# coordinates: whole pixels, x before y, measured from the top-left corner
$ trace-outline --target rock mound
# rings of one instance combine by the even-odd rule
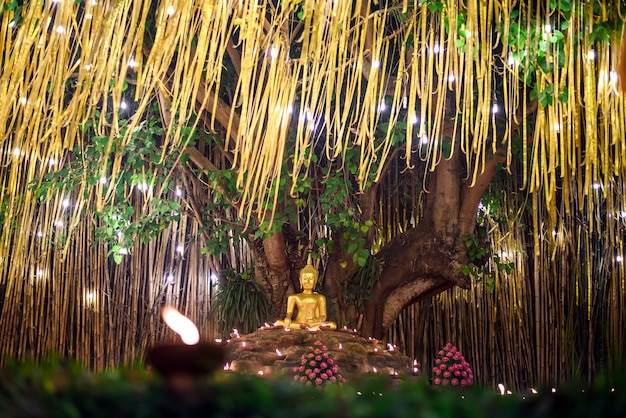
[[[401,378],[410,377],[416,374],[411,360],[393,347],[389,347],[377,340],[364,338],[350,332],[322,330],[312,333],[305,329],[293,329],[289,332],[279,329],[263,329],[230,341],[226,346],[227,356],[230,369],[238,372],[258,374],[293,375],[293,368],[300,365],[301,355],[318,340],[328,347],[328,352],[335,361],[345,379],[349,381],[365,374],[376,373],[392,375]]]

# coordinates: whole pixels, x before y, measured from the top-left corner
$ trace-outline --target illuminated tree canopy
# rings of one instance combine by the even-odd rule
[[[258,285],[271,297],[270,314],[276,316],[287,294],[296,287],[296,271],[312,253],[329,276],[325,285],[340,317],[381,337],[405,307],[455,286],[471,287],[469,265],[486,255],[471,252],[482,245],[475,236],[480,204],[496,176],[507,174],[514,193],[523,191],[545,207],[546,217],[531,226],[534,251],[538,252],[543,230],[556,230],[563,216],[576,212],[594,213],[601,192],[607,213],[625,213],[621,178],[626,168],[626,115],[618,68],[625,4],[621,1],[407,0],[387,1],[246,0],[94,1],[26,1],[5,1],[0,18],[1,73],[0,77],[1,223],[2,284],[6,302],[20,292],[20,277],[38,276],[31,264],[55,265],[77,249],[75,234],[87,234],[86,243],[105,243],[103,254],[84,268],[87,272],[106,264],[108,255],[130,271],[140,270],[139,251],[166,251],[176,258],[177,247],[158,238],[184,219],[193,219],[210,270],[255,268]],[[156,285],[141,286],[152,307],[160,301]],[[359,298],[352,318],[342,313]],[[42,235],[51,241],[48,247],[36,243]],[[497,268],[514,268],[500,259]],[[364,276],[377,278],[364,285]]]

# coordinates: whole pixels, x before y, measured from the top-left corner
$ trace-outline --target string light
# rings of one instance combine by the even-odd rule
[[[55,31],[59,34],[63,34],[65,33],[65,29],[64,26],[60,25],[56,27]]]
[[[167,12],[168,16],[172,16],[175,12],[175,10],[174,6],[170,5],[169,7],[168,5]]]
[[[20,102],[22,105],[26,105],[27,103],[27,99],[26,97],[22,97],[20,98]]]
[[[412,124],[417,124],[419,120],[418,119],[417,115],[413,114],[410,117],[409,122]]]
[[[594,49],[590,49],[588,52],[588,59],[591,60],[595,60],[596,56],[595,50]]]
[[[448,77],[448,81],[452,83],[453,82],[454,82],[456,78],[455,78],[454,74],[450,74]]]
[[[376,60],[374,60],[371,65],[371,66],[373,69],[377,69],[380,68],[380,61]]]

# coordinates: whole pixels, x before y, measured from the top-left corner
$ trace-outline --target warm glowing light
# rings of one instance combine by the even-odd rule
[[[410,117],[409,122],[412,124],[417,124],[419,120],[418,119],[417,115],[413,114]]]
[[[184,253],[184,245],[178,245],[176,249],[177,252],[181,254]]]
[[[21,97],[20,100],[20,104],[25,105],[27,104],[27,98],[25,97]]]
[[[174,308],[170,306],[166,306],[162,308],[161,314],[163,319],[170,328],[178,334],[179,334],[183,342],[188,345],[193,345],[199,343],[199,333],[197,328],[194,323]]]
[[[380,61],[376,60],[374,60],[371,65],[373,69],[381,68],[380,67],[380,63],[381,65]]]
[[[16,147],[15,149],[14,147],[13,154],[15,157],[19,157],[21,155],[21,151],[20,148]]]
[[[372,369],[373,373],[377,373],[378,371],[376,367],[373,367]]]
[[[270,50],[270,55],[273,59],[274,58],[278,57],[279,53],[278,49],[276,47],[272,47]]]
[[[69,199],[65,198],[62,202],[62,207],[64,208],[68,208],[70,206],[70,202]]]
[[[499,112],[499,108],[498,104],[494,103],[492,107],[492,113],[494,113],[494,114]]]
[[[450,74],[448,77],[448,81],[450,82],[454,82],[456,78],[455,78],[454,74]]]
[[[106,184],[107,182],[107,178],[105,177],[101,177],[99,181],[101,185],[102,184]]]
[[[498,386],[500,393],[500,395],[504,395],[505,393],[505,386],[501,383],[499,383]]]
[[[595,50],[594,49],[590,49],[588,52],[588,59],[591,60],[595,60],[596,56]]]
[[[135,58],[131,58],[128,63],[128,65],[130,68],[134,68],[139,64],[133,59]]]
[[[175,10],[174,6],[170,5],[170,7],[169,5],[167,9],[167,13],[170,17],[171,16],[175,13]]]
[[[56,27],[56,32],[60,34],[61,34],[65,33],[65,29],[64,26],[60,25]]]
[[[530,388],[531,393],[535,394],[539,393],[538,392],[536,389],[532,388]]]
[[[440,52],[440,48],[438,44],[435,44],[433,47],[433,53],[438,54]]]
[[[128,106],[127,104],[123,99],[120,103],[120,109],[125,110],[129,107]]]
[[[621,255],[617,255],[615,259],[615,260],[617,263],[621,263],[623,260],[622,256]]]

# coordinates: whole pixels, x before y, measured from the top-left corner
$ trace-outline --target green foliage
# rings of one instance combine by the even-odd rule
[[[496,389],[476,387],[454,390],[449,387],[432,387],[424,378],[397,380],[379,375],[364,376],[357,381],[349,381],[340,388],[334,385],[322,390],[293,383],[293,379],[219,372],[211,376],[183,380],[182,386],[164,380],[144,367],[120,368],[94,373],[72,363],[56,361],[37,366],[32,363],[12,363],[0,371],[0,415],[8,417],[103,417],[149,418],[216,417],[330,417],[354,418],[375,417],[442,417],[471,418],[488,417],[535,418],[561,416],[568,417],[594,417],[613,418],[626,416],[626,379],[620,375],[612,379],[600,378],[590,384],[570,383],[560,386],[557,393],[551,393],[549,389],[541,389],[538,395],[527,393],[500,396]]]
[[[486,261],[490,253],[489,249],[484,247],[481,243],[486,241],[475,234],[462,235],[462,239],[467,249],[470,262],[461,268],[461,272],[465,275],[471,277],[477,281],[485,280],[485,284],[489,290],[493,290],[495,286],[495,273]],[[515,266],[513,262],[509,262],[498,255],[494,253],[492,260],[498,272],[509,274],[512,272]]]
[[[101,211],[94,211],[101,222],[96,228],[95,235],[99,241],[109,246],[108,254],[114,257],[115,262],[120,263],[123,254],[133,247],[136,239],[144,244],[166,229],[170,223],[179,220],[180,202],[171,192],[176,188],[176,183],[171,177],[172,170],[182,152],[182,148],[164,150],[156,143],[164,133],[164,129],[155,121],[143,122],[132,130],[129,140],[124,145],[123,140],[129,128],[128,121],[122,120],[120,124],[120,132],[112,136],[102,136],[92,135],[86,143],[74,149],[69,160],[55,171],[48,172],[40,183],[35,181],[29,185],[39,200],[46,200],[51,196],[51,192],[60,191],[67,194],[82,190],[82,198],[88,200],[93,194],[100,183],[114,181],[113,193],[107,206]],[[147,190],[151,187],[155,196],[143,206],[142,210],[135,208],[130,194]],[[114,157],[107,157],[109,152],[122,160],[121,168],[112,177],[111,168]],[[93,133],[90,128],[91,122],[87,122],[80,128],[88,135]],[[185,133],[190,139],[194,136],[189,130]],[[159,196],[157,191],[162,187],[164,194]]]
[[[346,291],[346,303],[354,305],[361,310],[364,302],[371,298],[373,289],[380,279],[382,268],[381,262],[375,257],[368,254],[368,255],[364,264],[358,266],[349,278]]]
[[[233,328],[243,334],[247,334],[257,330],[263,324],[269,320],[270,308],[270,299],[253,277],[253,271],[249,270],[240,274],[230,268],[222,272],[225,278],[224,285],[220,286],[216,294],[214,303],[211,309],[211,316],[217,320],[220,335],[227,336]]]

